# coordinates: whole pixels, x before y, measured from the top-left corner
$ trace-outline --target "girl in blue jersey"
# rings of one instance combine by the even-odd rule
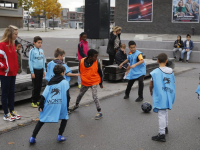
[[[145,75],[146,75],[146,67],[145,63],[143,59],[142,52],[138,51],[136,48],[136,43],[134,41],[130,41],[129,44],[129,48],[131,52],[129,53],[128,58],[124,62],[120,64],[119,68],[122,68],[123,65],[129,62],[130,62],[130,68],[131,68],[128,74],[127,75],[126,79],[130,80],[128,82],[128,84],[125,93],[124,99],[128,99],[129,97],[130,92],[133,85],[136,80],[138,80],[139,84],[138,95],[138,99],[137,97],[136,102],[139,102],[143,100],[143,93],[144,83],[143,83]]]
[[[160,67],[154,70],[150,73],[152,78],[149,87],[151,96],[153,97],[153,111],[157,113],[158,113],[159,127],[159,133],[157,136],[153,136],[152,139],[152,140],[156,141],[165,142],[166,141],[165,136],[165,134],[168,134],[168,114],[167,109],[172,109],[172,106],[175,100],[175,79],[173,71],[171,68],[166,67],[167,61],[168,63],[168,58],[166,54],[164,53],[162,53],[158,55],[157,63],[158,62]]]
[[[53,70],[55,75],[49,82],[44,91],[41,97],[39,107],[40,114],[39,117],[39,121],[36,126],[33,132],[32,137],[28,141],[32,144],[36,143],[36,137],[41,128],[44,124],[45,123],[56,123],[60,120],[62,120],[60,125],[59,132],[57,137],[57,141],[64,141],[67,139],[66,138],[62,136],[66,126],[68,118],[67,105],[67,91],[69,88],[69,83],[65,80],[64,75],[65,77],[65,67],[61,65],[56,65]]]

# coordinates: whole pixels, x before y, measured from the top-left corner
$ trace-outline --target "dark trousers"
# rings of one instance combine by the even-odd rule
[[[8,114],[8,106],[11,113],[14,109],[14,104],[15,92],[14,94],[15,90],[15,86],[16,76],[0,76],[1,82],[1,89],[2,93],[1,98],[2,107],[4,111],[4,114]]]
[[[69,91],[69,88],[67,91],[67,110],[69,107],[70,99],[71,99]]]
[[[37,135],[41,128],[44,124],[44,122],[40,122],[40,120],[36,125],[36,126],[33,132],[32,137],[36,138]],[[58,135],[62,135],[64,132],[65,128],[67,124],[67,120],[62,120],[60,126]]]
[[[43,75],[43,71],[44,73],[43,69],[37,70],[38,69],[34,69],[35,79],[32,79],[33,90],[32,91],[32,102],[35,103],[39,102],[41,89],[42,87]]]
[[[125,93],[128,97],[129,96],[131,89],[135,81],[138,80],[139,85],[138,92],[138,96],[141,98],[143,98],[143,94],[144,82],[143,83],[144,79],[144,76],[141,76],[137,79],[129,80],[128,83]]]
[[[115,58],[115,54],[113,55],[109,54],[109,57],[110,65],[113,65]]]

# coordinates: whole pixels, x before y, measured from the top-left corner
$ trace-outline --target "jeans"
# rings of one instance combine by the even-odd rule
[[[178,51],[180,51],[181,53],[182,49],[183,48],[174,48],[173,51],[173,56],[176,57],[177,50]]]
[[[190,49],[187,53],[187,59],[185,60],[189,60],[191,52],[193,51],[191,50]],[[186,54],[186,50],[184,48],[181,53],[181,59],[183,59],[184,55],[185,52]]]
[[[15,92],[14,94],[15,90],[15,86],[16,76],[0,76],[1,80],[1,87],[2,93],[1,98],[2,106],[4,113],[4,114],[8,114],[8,106],[11,113],[14,109],[14,102]]]
[[[168,111],[165,109],[161,110],[159,110],[158,113],[159,127],[159,131],[160,135],[165,134],[165,128],[168,127]]]
[[[128,83],[125,93],[128,97],[129,96],[131,89],[135,81],[138,80],[139,86],[138,92],[138,96],[141,98],[143,98],[143,94],[144,82],[144,76],[143,75],[141,76],[137,79],[129,80]]]

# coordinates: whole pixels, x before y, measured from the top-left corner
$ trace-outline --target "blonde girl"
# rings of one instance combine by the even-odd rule
[[[3,120],[8,121],[14,121],[15,119],[19,119],[22,117],[21,116],[17,114],[17,113],[14,109],[14,99],[15,83],[16,77],[18,70],[18,61],[15,46],[14,40],[15,41],[18,35],[18,29],[16,26],[10,25],[6,28],[1,40],[0,41],[0,71],[1,89],[2,93],[1,97],[1,101],[4,113]],[[8,112],[8,108],[9,106],[9,110]]]

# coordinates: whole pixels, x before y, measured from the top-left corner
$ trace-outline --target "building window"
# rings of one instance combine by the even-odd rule
[[[13,9],[17,9],[18,8],[17,3],[15,3],[4,1],[0,1],[0,8],[6,8]]]

